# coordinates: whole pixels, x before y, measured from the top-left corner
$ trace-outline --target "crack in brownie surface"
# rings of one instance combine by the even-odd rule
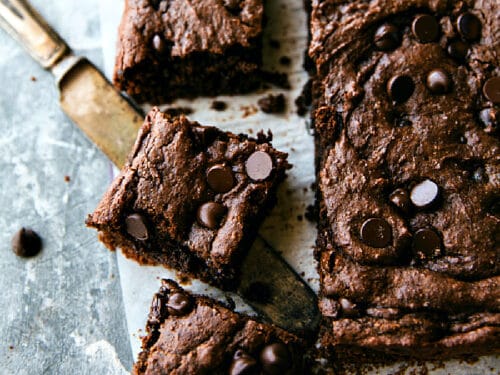
[[[261,39],[263,16],[263,0],[245,0],[237,1],[215,0],[127,0],[119,31],[118,48],[114,74],[114,83],[121,90],[125,91],[139,101],[157,104],[170,101],[178,97],[215,96],[221,94],[231,94],[248,92],[257,87],[260,81],[261,51]]]
[[[499,239],[500,157],[498,125],[499,101],[491,87],[499,89],[500,63],[500,5],[494,1],[329,1],[313,1],[311,18],[312,38],[309,52],[316,64],[314,122],[316,134],[320,219],[316,254],[321,278],[322,343],[340,355],[353,356],[353,352],[371,355],[375,352],[426,359],[499,352],[500,318],[500,262]]]
[[[260,134],[257,139],[223,132],[214,127],[202,126],[183,117],[172,118],[155,108],[147,116],[128,161],[103,198],[93,214],[88,217],[87,224],[100,230],[100,239],[111,249],[121,247],[126,256],[146,264],[163,264],[223,288],[236,288],[238,268],[255,237],[258,226],[265,215],[275,204],[277,187],[285,177],[285,171],[291,167],[287,162],[287,154],[275,150],[270,143],[271,137]]]

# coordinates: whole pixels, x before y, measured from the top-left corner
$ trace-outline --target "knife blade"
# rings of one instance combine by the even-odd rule
[[[114,87],[92,63],[83,57],[75,56],[69,47],[64,41],[25,0],[0,0],[0,25],[23,46],[33,58],[54,75],[60,94],[60,106],[67,115],[110,159],[118,168],[123,165],[135,141],[138,130],[142,124],[144,115],[142,110],[121,94]],[[238,291],[245,301],[267,320],[283,328],[302,336],[308,336],[315,332],[319,323],[319,313],[316,295],[279,254],[266,243],[262,238],[258,237],[248,254],[242,266],[240,285]]]

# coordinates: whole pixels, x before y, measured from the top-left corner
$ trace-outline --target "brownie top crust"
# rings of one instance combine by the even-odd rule
[[[150,46],[144,46],[144,41],[149,41],[156,50],[159,46],[153,44],[164,44],[164,48],[169,48],[171,56],[182,57],[194,52],[208,52],[222,55],[228,47],[236,45],[247,47],[251,44],[253,39],[259,36],[262,31],[263,7],[261,0],[243,0],[239,1],[219,0],[200,0],[196,1],[180,0],[126,0],[126,7],[120,28],[120,38],[118,55],[121,61],[117,68],[135,65],[149,56]]]
[[[314,120],[317,148],[320,221],[317,253],[321,278],[322,311],[329,323],[323,342],[338,347],[361,347],[422,358],[455,356],[467,353],[485,353],[498,351],[500,313],[500,184],[499,99],[495,93],[500,89],[500,4],[496,1],[375,1],[313,1],[311,24],[312,40],[309,52],[316,64],[315,91],[318,95]]]

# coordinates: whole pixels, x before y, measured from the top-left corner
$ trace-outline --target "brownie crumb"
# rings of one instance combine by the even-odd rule
[[[283,94],[274,95],[270,94],[269,95],[258,100],[259,107],[263,112],[268,113],[284,113],[286,106],[286,102]]]
[[[13,252],[18,256],[23,257],[32,257],[36,255],[41,251],[42,245],[42,241],[40,237],[36,232],[31,229],[22,227],[13,237],[11,243]]]
[[[280,49],[281,45],[279,41],[274,39],[270,39],[269,42],[270,47],[274,48],[275,49]]]
[[[13,344],[12,346],[11,344],[9,347],[9,350],[13,350],[14,348]]]
[[[285,73],[274,72],[266,71],[262,71],[262,78],[264,82],[267,82],[271,84],[280,88],[286,89],[290,89],[291,87],[288,77],[289,76]]]
[[[306,213],[305,211],[304,217],[309,221],[313,223],[314,223],[317,221],[317,217],[318,215],[316,207],[313,205],[308,205],[306,208]]]
[[[225,111],[227,108],[227,103],[223,101],[222,101],[217,100],[212,102],[211,109],[218,111]]]
[[[303,215],[298,215],[297,218],[298,221],[303,221]]]
[[[32,82],[36,82],[37,80],[38,79],[34,76],[30,76],[32,77],[30,78]]]
[[[304,86],[301,93],[299,97],[296,98],[295,103],[295,104],[297,108],[297,114],[300,116],[305,116],[310,109],[310,108],[312,104],[312,80],[310,79]]]
[[[72,180],[71,179],[70,176],[66,175],[64,177],[64,181],[68,183]]]
[[[188,107],[173,107],[165,110],[162,112],[170,116],[176,117],[182,115],[188,115],[193,113],[194,112],[192,108]]]
[[[279,61],[280,64],[285,66],[289,66],[291,64],[291,60],[290,57],[286,56],[282,56]]]

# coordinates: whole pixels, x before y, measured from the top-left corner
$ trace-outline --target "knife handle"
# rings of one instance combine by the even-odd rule
[[[0,0],[0,25],[29,52],[32,57],[46,69],[50,68],[63,56],[69,51],[69,47],[45,21],[40,14],[31,7],[27,1],[23,0]]]

